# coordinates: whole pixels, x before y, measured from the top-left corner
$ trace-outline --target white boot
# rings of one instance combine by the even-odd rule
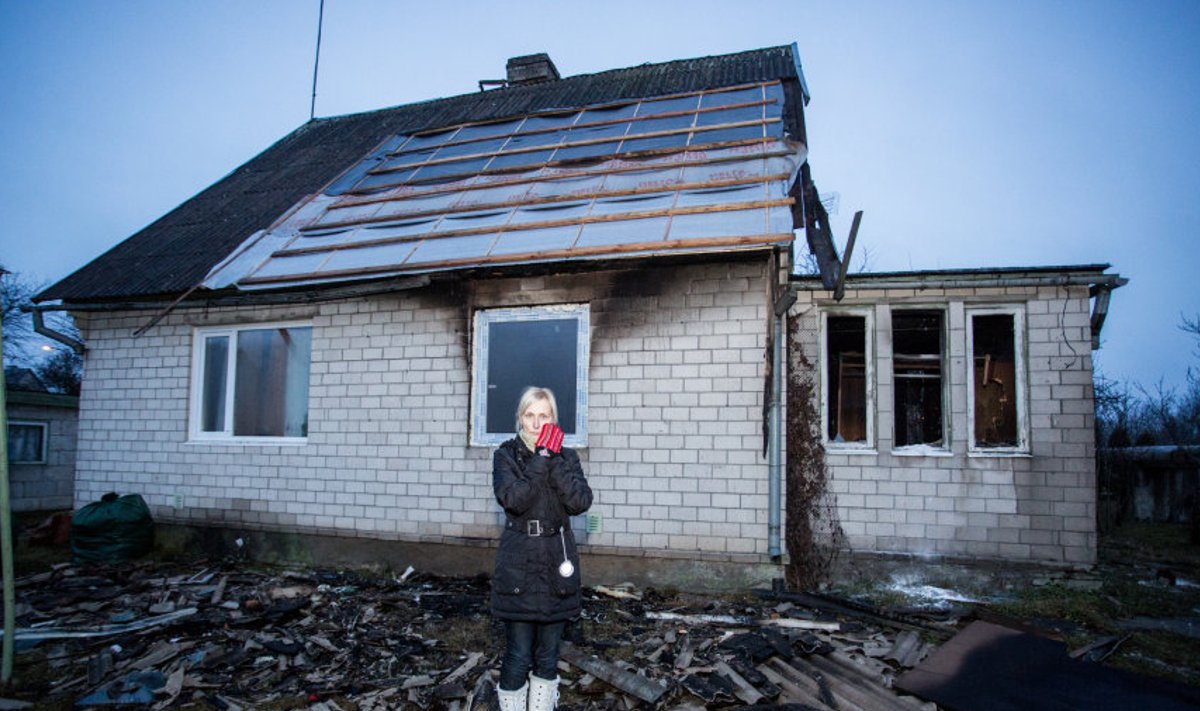
[[[528,711],[554,711],[559,697],[558,691],[559,677],[549,681],[530,673],[529,680]]]
[[[527,711],[527,697],[530,685],[527,683],[520,688],[512,691],[507,691],[497,686],[497,694],[501,711]]]

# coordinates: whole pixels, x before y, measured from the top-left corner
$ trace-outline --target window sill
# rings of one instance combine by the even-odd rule
[[[894,448],[890,451],[893,456],[906,457],[924,457],[949,458],[954,456],[950,450],[938,447],[937,448],[924,445],[913,445],[911,446]]]
[[[238,438],[191,438],[185,442],[186,445],[209,446],[215,445],[224,446],[302,446],[307,444],[307,438],[261,437],[240,437]]]
[[[975,458],[1032,458],[1033,455],[1028,451],[1020,450],[968,450],[968,457]]]
[[[827,454],[846,455],[878,456],[879,452],[876,448],[839,446],[825,441],[824,446]]]

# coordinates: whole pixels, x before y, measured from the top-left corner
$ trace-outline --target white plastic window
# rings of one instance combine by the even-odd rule
[[[281,441],[303,441],[308,431],[308,406],[312,327],[305,323],[277,323],[196,329],[194,342],[191,407],[191,435],[194,440]]]

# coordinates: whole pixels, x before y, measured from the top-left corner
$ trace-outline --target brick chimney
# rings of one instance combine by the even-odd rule
[[[512,86],[541,83],[560,79],[559,72],[546,52],[507,59],[506,67],[508,84]]]

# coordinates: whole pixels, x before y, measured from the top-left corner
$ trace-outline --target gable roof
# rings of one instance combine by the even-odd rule
[[[528,115],[552,109],[567,109],[729,87],[780,81],[783,98],[780,120],[789,138],[804,142],[803,105],[806,95],[793,44],[733,54],[665,62],[572,77],[539,84],[514,86],[363,113],[310,121],[177,208],[37,296],[37,301],[60,299],[69,304],[175,296],[199,285],[217,265],[231,256],[255,234],[264,231],[378,149],[387,140],[453,126]]]

